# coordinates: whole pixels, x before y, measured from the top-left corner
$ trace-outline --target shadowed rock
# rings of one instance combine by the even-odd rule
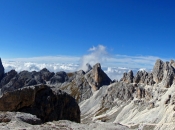
[[[37,85],[39,86],[26,87],[9,92],[4,93],[1,97],[0,100],[0,111],[17,111],[29,113],[35,115],[39,118],[44,122],[56,120],[61,120],[65,119],[77,122],[80,122],[80,112],[79,107],[74,98],[73,98],[64,92],[60,90],[56,91],[52,91],[51,88],[45,85]]]
[[[0,82],[3,77],[4,75],[4,68],[2,64],[1,57],[0,60]]]
[[[46,84],[46,82],[50,80],[53,77],[54,73],[52,72],[50,72],[45,68],[43,69],[42,70],[38,72],[34,71],[30,72],[26,71],[23,71],[18,74],[15,70],[12,70],[5,74],[0,84],[1,89],[2,93],[15,90],[16,89],[21,88],[27,86],[35,85],[40,84]]]
[[[0,88],[1,88],[5,85],[9,83],[11,79],[15,77],[17,74],[18,73],[14,70],[13,70],[9,71],[9,72],[4,74],[4,78],[1,80],[0,84]]]
[[[64,71],[59,71],[61,72],[57,72],[51,79],[50,82],[51,84],[55,84],[62,83],[68,80],[68,76],[67,75]]]

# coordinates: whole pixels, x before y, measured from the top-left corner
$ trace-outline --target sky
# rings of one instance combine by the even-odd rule
[[[83,57],[87,58],[90,55],[94,54],[94,50],[98,50],[101,46],[100,52],[96,58],[91,58],[88,62],[96,62],[95,60],[107,63],[104,59],[108,59],[108,63],[111,63],[110,66],[120,66],[127,67],[126,64],[136,68],[142,66],[145,68],[150,68],[156,58],[167,59],[175,59],[175,55],[174,51],[175,45],[175,0],[95,0],[19,0],[0,0],[0,57],[4,60],[10,59],[11,60],[27,60],[44,62],[46,61],[57,62],[61,61],[72,63],[72,59],[76,60],[73,64],[77,64],[78,60],[82,62],[80,64],[84,64]],[[138,58],[145,61],[139,65],[139,60],[135,61]],[[129,58],[132,62],[125,62]],[[144,63],[149,60],[149,64]]]

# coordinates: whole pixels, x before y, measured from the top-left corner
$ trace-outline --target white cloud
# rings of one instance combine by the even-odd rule
[[[42,63],[26,62],[21,62],[23,61],[17,62],[19,61],[13,62],[3,61],[3,65],[5,69],[6,73],[7,72],[13,69],[14,69],[19,72],[24,70],[33,71],[38,71],[44,68],[46,68],[50,71],[55,72],[61,71],[72,72],[76,70],[78,66],[77,64],[63,63]]]
[[[106,52],[106,47],[102,45],[98,45],[100,46],[90,48],[89,51],[90,53],[81,57],[80,61],[80,65],[79,69],[81,69],[86,70],[87,68],[86,69],[86,64],[88,63],[92,66],[97,63],[101,63],[101,64],[105,62],[103,61],[106,61],[109,56],[107,50]]]
[[[141,68],[148,71],[150,71],[153,67],[154,65],[156,60],[161,58],[154,56],[137,56],[117,55],[112,55],[107,52],[106,46],[100,45],[99,46],[93,47],[88,50],[89,54],[85,55],[81,57],[73,56],[60,56],[62,55],[56,56],[48,56],[38,57],[24,58],[6,59],[2,59],[3,64],[6,72],[11,71],[9,70],[14,69],[19,72],[23,70],[34,71],[38,71],[44,68],[46,68],[51,71],[55,72],[60,71],[64,71],[68,72],[73,71],[71,72],[81,69],[86,70],[86,64],[88,63],[93,66],[95,64],[99,62],[101,65],[104,71],[108,74],[111,79],[119,79],[122,77],[123,73],[133,69],[135,73]],[[164,61],[168,61],[170,59],[161,59]]]

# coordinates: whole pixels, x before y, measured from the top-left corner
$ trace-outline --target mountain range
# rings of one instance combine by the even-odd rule
[[[161,129],[162,130],[171,130],[175,129],[174,120],[175,122],[175,61],[164,62],[158,58],[152,70],[148,72],[144,70],[140,70],[137,72],[131,70],[124,73],[121,79],[117,80],[111,80],[110,78],[101,67],[100,62],[91,67],[88,63],[86,71],[81,70],[73,72],[66,72],[62,71],[56,72],[51,72],[45,68],[39,71],[26,71],[26,70],[19,72],[12,70],[5,73],[5,71],[2,63],[0,59],[0,87],[1,91],[0,104],[0,127],[3,129],[10,129],[14,128],[19,129],[25,128],[26,129],[113,129],[126,130],[130,129],[155,130]]]

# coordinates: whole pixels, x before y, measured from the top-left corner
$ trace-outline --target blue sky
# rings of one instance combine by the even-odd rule
[[[175,1],[173,0],[36,0],[0,0],[0,58],[21,58],[30,57],[53,56],[59,55],[76,56],[81,56],[88,53],[88,49],[94,46],[102,45],[106,47],[108,52],[114,55],[141,56],[155,56],[163,58],[175,58]]]

